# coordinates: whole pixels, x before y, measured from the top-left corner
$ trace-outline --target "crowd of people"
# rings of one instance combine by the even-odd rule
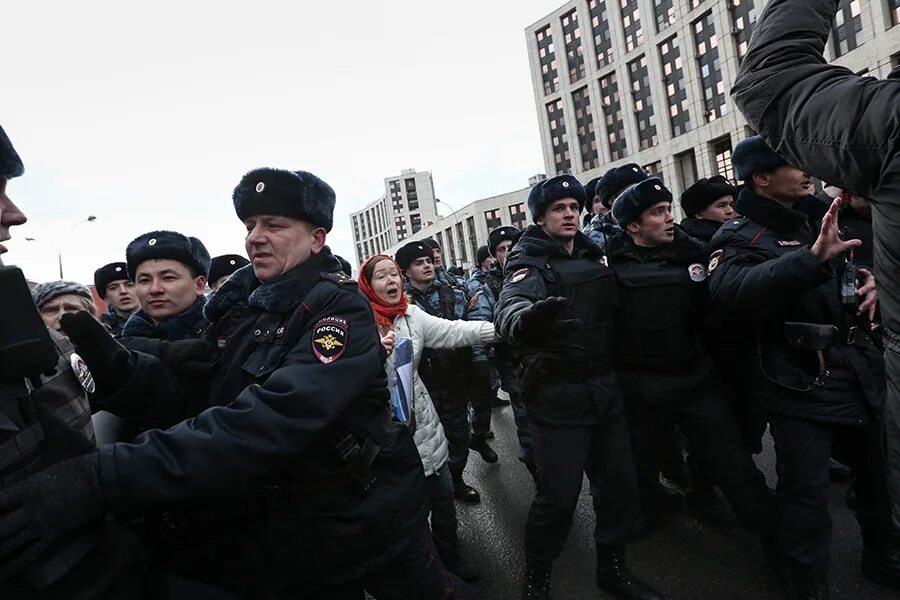
[[[653,600],[667,597],[629,569],[626,546],[658,528],[666,512],[684,504],[705,520],[736,520],[756,534],[768,564],[790,598],[828,599],[831,532],[829,480],[849,477],[862,541],[861,574],[900,590],[900,551],[896,361],[896,220],[889,151],[873,159],[881,126],[864,118],[853,125],[865,144],[841,132],[832,142],[812,144],[803,127],[826,125],[795,116],[827,106],[817,88],[804,89],[802,111],[794,88],[823,81],[858,92],[855,76],[820,61],[836,0],[773,0],[762,17],[735,89],[738,104],[761,133],[737,144],[731,158],[740,186],[720,176],[699,180],[680,195],[686,218],[676,224],[670,189],[632,163],[584,183],[567,174],[534,184],[527,200],[533,223],[523,230],[507,226],[492,230],[468,280],[445,266],[434,240],[408,242],[393,255],[368,256],[354,280],[349,265],[326,246],[336,200],[333,188],[312,173],[259,167],[241,177],[233,193],[233,210],[246,228],[245,253],[212,258],[200,240],[171,230],[141,233],[124,250],[124,260],[97,268],[93,285],[109,309],[98,315],[90,289],[72,281],[49,281],[29,288],[20,270],[0,265],[0,598],[345,599],[475,599],[479,570],[460,544],[455,502],[478,503],[482,495],[463,475],[471,451],[493,464],[491,416],[501,388],[509,397],[518,437],[519,459],[534,481],[534,495],[523,533],[526,561],[520,593],[525,600],[550,599],[553,566],[568,537],[585,475],[593,502],[597,587],[618,599]],[[0,242],[27,219],[6,190],[25,166],[0,127]],[[767,429],[776,443],[778,484],[773,491],[753,461]],[[817,195],[806,164],[829,181]],[[877,172],[882,183],[861,181]]]

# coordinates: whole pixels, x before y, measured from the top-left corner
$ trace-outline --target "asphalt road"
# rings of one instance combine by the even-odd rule
[[[755,536],[742,528],[708,527],[685,513],[670,516],[661,531],[629,546],[628,554],[633,571],[664,593],[671,600],[768,600],[782,597],[779,586],[770,574]],[[518,449],[511,408],[494,408],[492,429],[497,437],[491,443],[500,456],[500,462],[492,465],[484,463],[476,453],[471,453],[466,472],[466,481],[481,492],[482,502],[474,506],[457,503],[462,548],[480,568],[481,576],[475,585],[484,600],[519,600],[524,569],[524,526],[534,490],[530,475],[516,458]],[[832,546],[833,565],[831,575],[832,599],[900,599],[900,594],[863,579],[858,569],[862,543],[854,516],[845,504],[845,484],[833,484],[830,504],[835,528]],[[593,512],[586,480],[563,556],[554,565],[551,593],[555,600],[610,598],[598,590],[594,582]],[[774,451],[769,437],[766,448],[757,458],[758,464],[774,487]]]

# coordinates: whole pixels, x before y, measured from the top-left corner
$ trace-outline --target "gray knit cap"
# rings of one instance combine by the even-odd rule
[[[38,309],[51,300],[61,295],[72,294],[83,297],[88,300],[93,304],[93,297],[89,289],[85,286],[75,282],[59,280],[37,284],[31,291],[34,302]]]

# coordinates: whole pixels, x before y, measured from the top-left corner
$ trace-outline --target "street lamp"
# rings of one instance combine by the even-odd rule
[[[25,240],[31,242],[40,242],[50,247],[57,253],[58,259],[59,280],[64,280],[63,268],[62,253],[60,249],[45,241],[32,237],[26,237]],[[70,225],[70,229],[82,224],[96,221],[98,218],[94,215],[90,215],[85,219]]]

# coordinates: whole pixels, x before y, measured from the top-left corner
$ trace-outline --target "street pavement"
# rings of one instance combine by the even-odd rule
[[[653,535],[629,545],[628,554],[633,571],[665,594],[669,600],[767,600],[782,598],[780,587],[770,573],[755,536],[740,527],[708,527],[684,512],[669,516],[664,527]],[[477,505],[457,504],[461,543],[469,558],[480,568],[481,576],[475,584],[483,600],[519,600],[524,569],[524,526],[534,490],[530,475],[517,458],[518,446],[511,408],[494,408],[492,429],[497,437],[490,443],[500,456],[499,462],[492,465],[484,463],[476,452],[471,452],[466,472],[466,481],[480,492],[483,501]],[[871,583],[860,576],[859,565],[862,544],[855,519],[845,502],[846,484],[833,484],[831,498],[834,533],[832,545],[833,565],[831,575],[832,597],[837,600],[890,599],[900,597],[897,592]],[[612,598],[599,591],[594,582],[593,511],[586,479],[564,552],[554,565],[551,593],[554,600],[574,600]],[[771,438],[767,437],[765,450],[756,459],[774,488],[774,454]]]

